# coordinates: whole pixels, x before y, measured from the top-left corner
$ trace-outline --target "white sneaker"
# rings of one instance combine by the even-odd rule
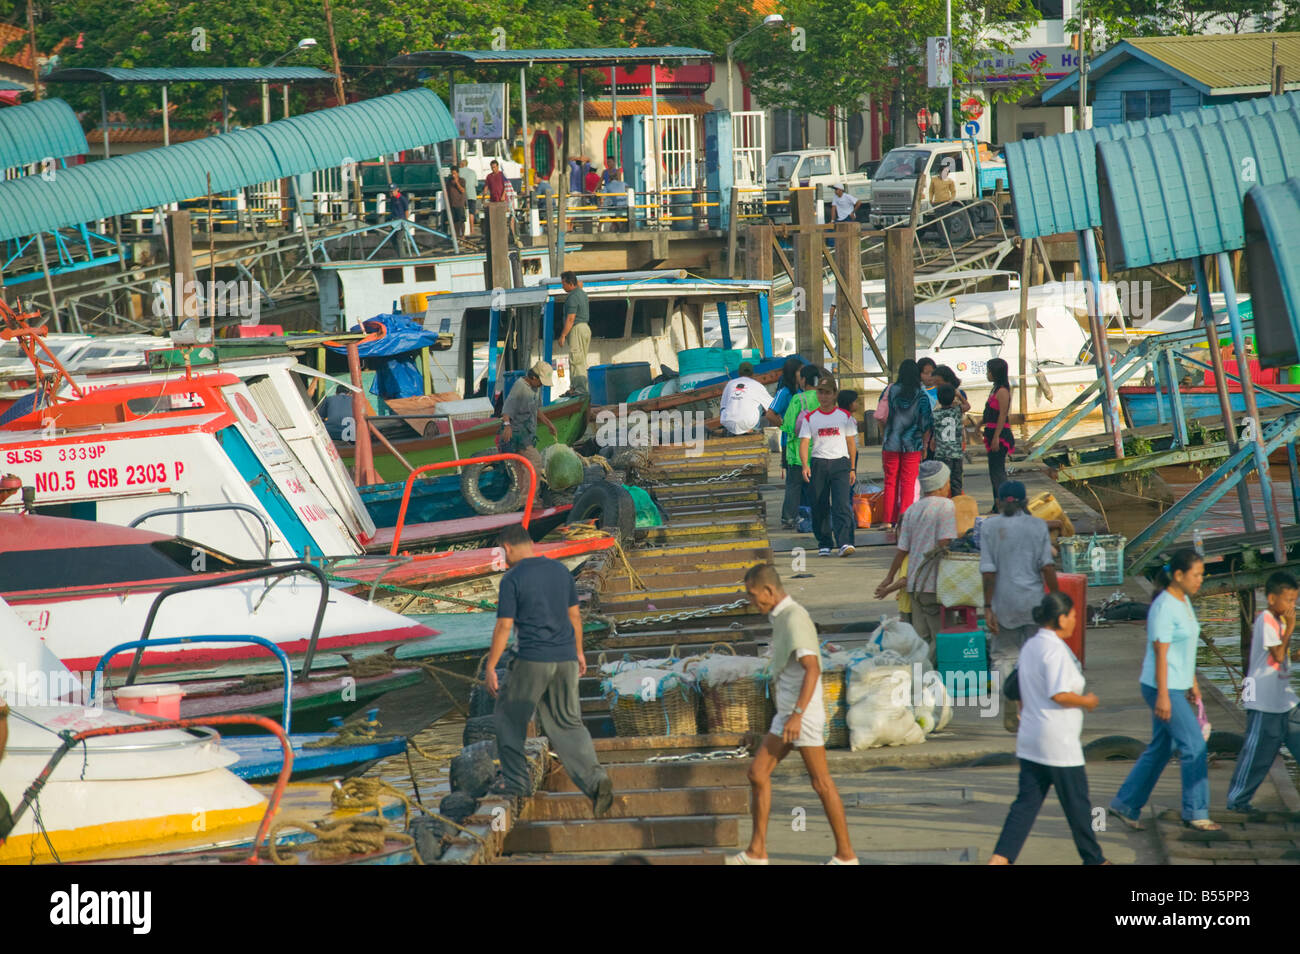
[[[819,556],[830,556],[831,552],[832,552],[830,548],[826,547],[819,548]]]
[[[859,860],[856,856],[852,860],[846,861],[840,859],[836,856],[832,856],[828,861],[823,864],[828,865],[861,865]]]
[[[852,556],[855,552],[855,547],[850,544],[844,544],[839,549],[839,555],[843,557]]]
[[[743,850],[735,854],[727,856],[725,862],[726,865],[769,865],[769,859],[765,858],[761,859],[752,858]]]

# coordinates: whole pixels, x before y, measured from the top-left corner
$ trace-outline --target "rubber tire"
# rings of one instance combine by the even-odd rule
[[[597,528],[613,532],[620,541],[631,540],[635,533],[636,519],[636,505],[630,493],[619,484],[608,481],[600,481],[590,485],[577,496],[566,522],[575,523],[596,519]]]
[[[973,217],[966,214],[957,214],[947,219],[943,224],[946,229],[950,241],[959,243],[964,242],[972,238],[974,229]],[[942,231],[940,237],[942,241]]]
[[[1146,748],[1147,743],[1129,736],[1113,735],[1094,740],[1083,747],[1085,760],[1089,762],[1116,760],[1136,760]]]
[[[505,494],[497,500],[490,500],[484,495],[480,486],[480,481],[485,469],[496,465],[481,463],[466,465],[461,475],[460,488],[463,497],[473,511],[481,515],[490,515],[511,513],[524,507],[526,492],[526,482],[523,477],[522,470],[514,461],[505,461],[500,464],[506,467],[510,476],[510,483]]]

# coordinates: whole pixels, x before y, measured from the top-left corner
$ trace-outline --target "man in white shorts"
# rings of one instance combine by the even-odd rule
[[[820,798],[836,842],[835,853],[827,864],[859,864],[851,847],[843,805],[827,765],[824,740],[825,718],[821,684],[820,649],[815,626],[806,610],[787,595],[772,564],[758,564],[748,570],[744,581],[750,600],[757,610],[768,614],[772,624],[772,668],[775,680],[776,715],[753,760],[748,775],[752,790],[752,835],[748,848],[727,859],[727,864],[768,865],[766,842],[767,825],[771,807],[771,776],[776,766],[794,747],[799,750],[813,787]]]

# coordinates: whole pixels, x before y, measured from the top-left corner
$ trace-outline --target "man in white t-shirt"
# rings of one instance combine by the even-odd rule
[[[750,363],[742,362],[738,369],[738,377],[729,381],[722,391],[720,421],[723,428],[733,435],[740,435],[752,432],[758,427],[763,415],[772,399],[765,387],[753,377],[754,369]]]
[[[835,213],[835,221],[840,222],[854,221],[856,213],[861,203],[859,199],[847,192],[842,184],[835,184],[833,188],[835,196],[831,203]]]
[[[859,864],[850,842],[843,805],[827,765],[824,738],[825,714],[821,684],[820,649],[816,628],[808,612],[787,594],[773,565],[761,563],[750,568],[743,580],[752,605],[760,612],[768,615],[772,625],[772,671],[775,675],[776,715],[750,766],[752,833],[748,848],[725,859],[728,865],[767,865],[766,835],[771,806],[771,776],[776,766],[794,748],[798,748],[811,783],[822,801],[837,847],[827,865]]]
[[[833,545],[838,545],[841,558],[855,553],[854,529],[851,494],[856,479],[857,427],[854,418],[836,405],[838,390],[830,376],[825,376],[818,382],[817,393],[819,407],[808,411],[799,418],[797,429],[804,481],[810,483],[813,502],[813,525],[821,556],[830,556]]]
[[[1284,743],[1295,758],[1300,750],[1300,728],[1294,720],[1300,700],[1290,685],[1291,666],[1290,643],[1295,627],[1296,600],[1300,585],[1292,574],[1280,571],[1271,575],[1265,586],[1268,608],[1259,614],[1254,623],[1248,674],[1242,685],[1242,702],[1247,711],[1247,728],[1227,797],[1227,806],[1230,811],[1252,812],[1251,799],[1266,776]]]

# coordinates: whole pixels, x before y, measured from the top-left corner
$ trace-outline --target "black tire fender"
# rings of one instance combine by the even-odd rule
[[[482,515],[504,514],[516,511],[523,507],[526,494],[526,482],[521,472],[522,468],[513,461],[505,461],[494,464],[479,463],[466,465],[463,469],[460,480],[460,489],[463,497],[475,513]],[[481,477],[486,469],[494,466],[505,466],[510,479],[506,492],[501,498],[494,500],[487,498],[480,486]]]
[[[576,523],[595,519],[597,527],[615,534],[621,542],[631,540],[635,532],[636,518],[636,506],[631,494],[619,484],[608,481],[599,481],[589,485],[576,497],[567,522]]]
[[[1147,743],[1132,737],[1120,735],[1113,735],[1094,740],[1083,747],[1085,760],[1089,762],[1115,760],[1136,760],[1146,748]]]

